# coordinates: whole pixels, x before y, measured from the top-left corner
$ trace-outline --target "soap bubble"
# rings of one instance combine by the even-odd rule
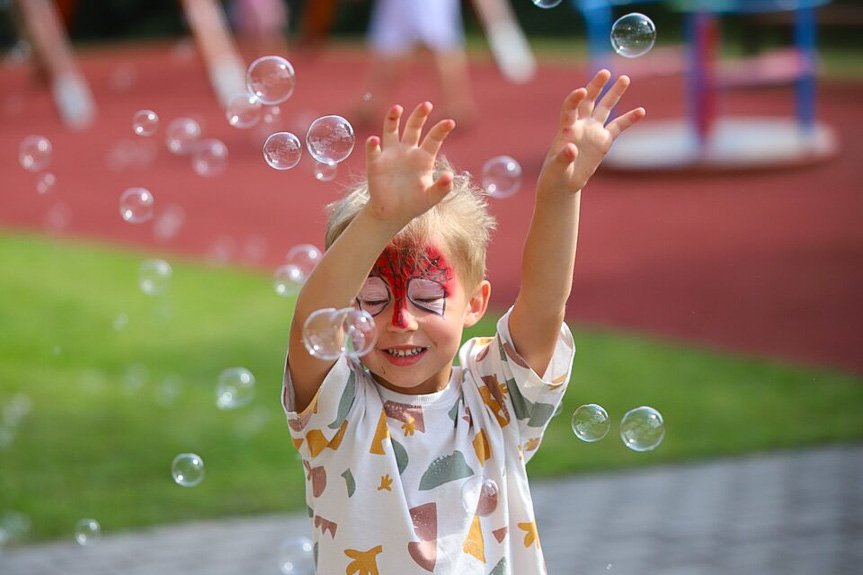
[[[166,261],[159,259],[151,259],[142,263],[139,268],[139,287],[146,295],[157,295],[162,293],[168,289],[172,275],[172,268]]]
[[[306,276],[299,267],[290,264],[286,264],[277,268],[274,273],[274,289],[277,294],[284,297],[291,297],[298,294],[306,278]]]
[[[553,8],[559,5],[563,0],[532,0],[535,5],[540,8],[547,9]]]
[[[291,248],[288,252],[285,259],[286,263],[297,267],[302,273],[305,278],[309,276],[313,270],[323,257],[322,253],[316,246],[309,244],[301,244]]]
[[[290,98],[294,90],[296,81],[294,68],[288,60],[279,56],[265,56],[257,59],[249,66],[246,76],[246,85],[249,92],[257,98],[261,103],[271,105],[283,102]]]
[[[195,149],[192,156],[192,164],[193,168],[198,175],[209,177],[215,176],[224,171],[227,163],[228,153],[228,149],[223,141],[216,139],[208,139],[201,142]]]
[[[234,127],[243,129],[252,127],[260,121],[262,114],[262,109],[261,102],[254,96],[247,94],[241,94],[232,98],[229,102],[226,111],[226,116],[230,125]]]
[[[664,422],[660,413],[652,407],[646,406],[640,406],[627,412],[621,420],[620,429],[620,434],[624,444],[632,450],[641,452],[655,449],[663,440],[665,433]]]
[[[134,114],[132,122],[133,130],[137,135],[147,137],[153,135],[157,130],[159,121],[159,117],[154,111],[145,109],[146,110],[140,110]]]
[[[98,541],[101,537],[101,526],[97,520],[90,518],[85,518],[76,523],[74,535],[76,542],[81,546],[86,546]]]
[[[173,459],[171,467],[171,472],[175,482],[179,485],[185,487],[191,487],[199,485],[204,477],[204,464],[202,459],[197,454],[191,453],[181,453]]]
[[[484,517],[491,515],[497,508],[499,497],[499,488],[496,482],[492,479],[480,476],[473,476],[468,479],[463,486],[461,494],[463,507],[468,514],[475,514]]]
[[[26,169],[33,172],[39,172],[50,164],[52,157],[52,144],[48,139],[42,136],[32,135],[23,139],[19,146],[19,163]]]
[[[651,50],[656,40],[656,27],[649,17],[640,13],[631,13],[621,17],[613,24],[610,35],[611,44],[616,53],[624,57],[633,58],[642,56]]]
[[[328,360],[333,360],[338,358],[344,350],[344,336],[342,325],[343,311],[332,308],[325,308],[315,311],[310,314],[304,323],[302,335],[304,344],[310,355]]]
[[[588,442],[594,442],[598,441],[606,436],[610,429],[610,421],[607,413],[604,408],[596,404],[587,404],[579,407],[573,412],[571,423],[572,429],[576,436],[583,441]]]
[[[519,190],[521,182],[522,171],[521,167],[517,161],[509,156],[502,155],[493,158],[489,160],[484,164],[482,172],[482,187],[489,196],[500,199],[509,197],[513,195]]]
[[[52,190],[56,182],[56,178],[54,174],[50,172],[44,172],[39,175],[36,186],[37,192],[42,195],[46,194]]]
[[[336,177],[338,169],[338,164],[332,163],[328,163],[316,162],[313,171],[315,178],[319,181],[331,181]]]
[[[299,139],[293,134],[289,132],[277,132],[268,137],[263,146],[263,155],[265,160],[269,166],[277,170],[288,170],[296,166],[299,162],[302,155],[302,147]]]
[[[27,515],[14,511],[7,511],[0,514],[0,547],[7,543],[21,541],[25,539],[31,527],[31,520]]]
[[[343,326],[343,330],[346,336],[344,344],[344,352],[350,357],[361,357],[369,353],[373,348],[376,341],[376,334],[374,330],[375,325],[373,317],[367,311],[350,308],[345,308],[341,311],[345,312],[342,322]]]
[[[202,131],[198,122],[190,118],[184,117],[173,120],[166,129],[166,145],[170,152],[179,155],[190,153],[194,149],[194,145],[201,135]]]
[[[355,142],[354,130],[351,125],[345,118],[335,115],[328,115],[317,119],[310,125],[306,135],[306,145],[309,152],[316,161],[324,163],[338,163],[345,160],[352,152]]]
[[[313,542],[309,539],[305,537],[293,537],[283,541],[279,547],[278,554],[279,567],[280,571],[283,575],[314,575],[315,570],[313,548]]]
[[[238,408],[249,404],[255,396],[255,376],[248,370],[241,367],[235,367],[223,370],[218,379],[216,404],[219,409],[225,410]]]
[[[153,215],[154,198],[150,191],[144,188],[138,187],[134,187],[128,189],[121,194],[119,204],[120,213],[123,219],[130,223],[142,223],[151,219]]]

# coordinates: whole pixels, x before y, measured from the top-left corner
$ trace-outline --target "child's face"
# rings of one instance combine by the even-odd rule
[[[360,359],[380,384],[395,391],[417,394],[434,392],[444,388],[448,381],[453,360],[458,350],[464,328],[476,322],[484,313],[489,290],[487,281],[473,294],[468,294],[451,264],[436,246],[428,245],[419,257],[401,253],[390,245],[379,257],[357,298],[358,305],[374,317],[377,340],[374,350]]]

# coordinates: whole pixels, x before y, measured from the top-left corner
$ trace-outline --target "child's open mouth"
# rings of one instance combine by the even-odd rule
[[[382,350],[387,358],[392,364],[400,366],[410,365],[417,362],[424,354],[429,349],[426,347],[421,347],[402,348],[391,348]]]

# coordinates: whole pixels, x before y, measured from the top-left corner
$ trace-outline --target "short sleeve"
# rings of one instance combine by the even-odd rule
[[[468,368],[476,380],[483,401],[502,427],[514,423],[518,426],[519,436],[525,459],[529,459],[538,446],[548,422],[558,410],[570,378],[575,352],[575,345],[569,327],[563,322],[550,363],[542,376],[533,371],[516,351],[508,326],[511,309],[498,321],[495,338],[477,338],[464,347]]]
[[[352,361],[343,356],[335,362],[308,406],[301,412],[295,412],[294,391],[288,367],[291,358],[287,358],[282,390],[282,405],[287,417],[287,421],[294,445],[300,452],[304,459],[313,459],[324,453],[327,448],[337,450],[347,429],[349,417],[356,407],[358,392],[358,366]]]

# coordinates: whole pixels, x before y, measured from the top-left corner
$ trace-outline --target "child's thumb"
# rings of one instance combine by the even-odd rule
[[[453,186],[454,177],[452,173],[447,171],[440,174],[438,178],[434,182],[429,191],[435,203],[439,202],[441,200],[452,190]]]
[[[572,163],[578,157],[578,150],[574,143],[567,143],[557,154],[554,159],[558,163],[565,167]]]

